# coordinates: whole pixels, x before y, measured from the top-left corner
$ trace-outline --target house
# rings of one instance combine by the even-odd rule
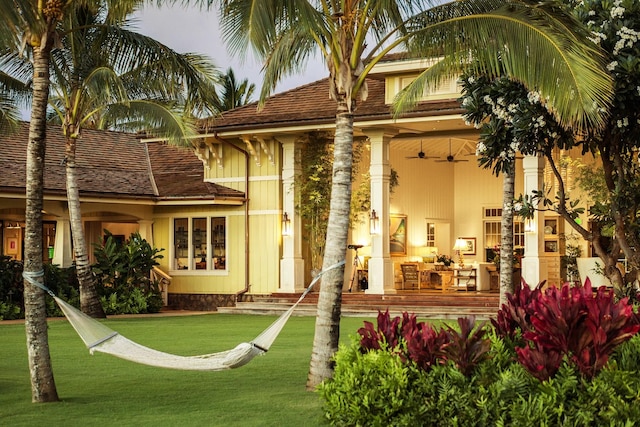
[[[225,113],[220,119],[203,121],[200,135],[185,148],[167,146],[160,141],[114,132],[85,130],[77,149],[84,225],[89,242],[100,242],[103,228],[123,237],[137,230],[157,247],[165,249],[159,267],[171,278],[169,305],[186,308],[207,309],[233,304],[240,296],[301,292],[312,278],[301,218],[296,211],[296,178],[301,174],[299,150],[319,133],[331,138],[335,120],[335,103],[329,99],[328,80],[321,80],[271,97],[260,111],[254,103]],[[354,137],[368,142],[361,160],[370,174],[371,212],[361,213],[365,221],[351,230],[350,242],[359,246],[368,285],[367,294],[397,293],[402,287],[401,263],[418,262],[423,272],[434,253],[449,254],[457,260],[459,250],[466,265],[473,265],[480,290],[489,290],[492,249],[499,244],[502,207],[502,179],[477,166],[474,155],[478,132],[462,120],[458,86],[453,79],[427,95],[413,111],[394,119],[389,108],[394,96],[430,63],[424,60],[395,59],[377,65],[368,79],[368,99],[354,111]],[[4,149],[0,161],[6,173],[0,176],[0,215],[3,253],[19,258],[24,224],[24,167],[28,126],[24,123],[18,134],[0,136]],[[48,128],[45,188],[44,259],[67,267],[72,260],[64,187],[63,140],[57,127]],[[531,284],[547,278],[554,283],[563,279],[560,262],[564,249],[565,222],[557,217],[539,214],[529,226],[517,221],[514,226],[514,243],[524,254],[522,276]],[[516,194],[554,184],[541,158],[530,156],[517,161]],[[353,269],[354,251],[349,250],[345,278],[346,289]],[[392,167],[399,174],[399,184],[391,194],[389,186]],[[454,249],[457,239],[464,239],[464,249]],[[367,220],[373,218],[377,229],[372,233]]]

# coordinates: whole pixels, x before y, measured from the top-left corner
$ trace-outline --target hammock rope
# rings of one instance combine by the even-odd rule
[[[88,316],[58,297],[37,278],[44,277],[44,272],[23,272],[23,276],[29,283],[40,288],[49,294],[56,302],[73,328],[83,341],[92,355],[97,351],[137,363],[158,367],[181,370],[214,371],[236,368],[247,364],[256,356],[265,354],[269,349],[298,305],[312,289],[316,282],[327,272],[344,265],[346,261],[341,261],[330,266],[317,274],[296,302],[252,341],[240,343],[234,349],[215,353],[193,356],[181,356],[163,352],[146,347],[126,338],[97,320]]]

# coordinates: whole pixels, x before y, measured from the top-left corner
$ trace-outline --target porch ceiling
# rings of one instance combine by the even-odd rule
[[[426,156],[436,156],[442,158],[446,158],[450,152],[455,158],[475,156],[475,152],[477,139],[477,135],[470,134],[466,135],[459,135],[454,133],[450,136],[445,134],[436,136],[404,135],[393,138],[391,142],[391,149],[397,152],[401,152],[405,156],[416,156],[420,151],[422,142],[422,150]]]

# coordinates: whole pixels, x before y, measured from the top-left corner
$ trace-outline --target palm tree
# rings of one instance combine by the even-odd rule
[[[564,122],[585,124],[600,121],[593,104],[607,102],[611,84],[602,67],[601,55],[585,39],[567,13],[551,4],[540,4],[522,0],[464,0],[427,8],[434,3],[424,0],[352,0],[348,1],[308,0],[222,0],[220,12],[223,35],[233,52],[245,52],[249,46],[265,62],[264,77],[260,98],[261,104],[284,76],[303,69],[306,60],[317,50],[323,55],[329,71],[330,94],[337,107],[331,204],[323,269],[345,259],[350,204],[353,131],[353,112],[367,97],[366,77],[371,69],[388,53],[401,45],[419,55],[443,58],[440,62],[422,74],[398,101],[398,109],[408,108],[420,97],[425,87],[435,86],[442,77],[456,74],[467,64],[471,51],[476,54],[485,71],[496,74],[500,72],[496,58],[499,52],[507,73],[549,95],[550,102]],[[312,357],[307,385],[310,389],[332,374],[332,357],[338,346],[343,269],[334,269],[324,276],[319,298]],[[554,63],[554,67],[530,67],[536,64]]]
[[[24,272],[35,280],[40,282],[43,269],[42,256],[42,218],[46,129],[46,112],[49,88],[49,58],[54,45],[56,27],[65,10],[61,3],[22,0],[24,1],[1,2],[0,9],[3,23],[1,32],[3,55],[10,49],[18,50],[24,41],[29,47],[26,53],[31,61],[32,73],[32,98],[26,169],[26,190]],[[45,307],[45,298],[43,290],[24,280],[25,324],[33,402],[50,402],[58,400],[49,351]]]
[[[192,54],[180,55],[154,40],[125,28],[127,15],[115,20],[106,4],[77,6],[61,22],[66,32],[61,41],[61,48],[54,51],[52,57],[52,92],[50,102],[66,139],[65,158],[67,197],[82,311],[93,317],[105,317],[93,280],[81,217],[78,178],[76,171],[76,146],[81,143],[81,134],[84,127],[146,132],[166,137],[176,143],[186,141],[185,137],[195,135],[194,116],[217,114],[218,101],[214,84],[217,78],[215,67],[204,57]]]
[[[2,21],[0,28],[0,66],[6,71],[5,55],[20,51],[28,60],[27,71],[30,67],[30,81],[22,80],[32,87],[31,113],[27,157],[25,231],[24,273],[31,278],[24,283],[25,323],[33,402],[50,402],[58,400],[53,374],[48,343],[44,292],[38,287],[31,284],[30,280],[42,282],[42,222],[44,161],[46,145],[46,119],[50,82],[49,75],[51,54],[59,34],[57,30],[61,21],[76,6],[101,3],[105,1],[17,0],[8,2],[0,2],[0,14]],[[144,2],[140,0],[120,0],[106,3],[115,5],[109,11],[109,16],[115,18],[128,15]],[[196,3],[212,3],[204,0]],[[25,67],[18,70],[24,73]],[[1,87],[6,92],[6,86]]]
[[[249,84],[248,79],[245,79],[240,82],[237,81],[233,71],[230,67],[219,79],[221,90],[218,95],[220,102],[219,111],[226,111],[248,104],[251,100],[255,87],[253,83]]]

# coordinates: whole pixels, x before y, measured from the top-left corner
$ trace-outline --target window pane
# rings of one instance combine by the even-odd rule
[[[206,218],[192,218],[192,242],[194,266],[196,270],[205,270],[207,267],[207,241],[206,237],[207,233],[207,222]]]
[[[176,218],[174,221],[174,252],[175,256],[173,268],[177,270],[182,269],[188,269],[188,219],[184,218]]]
[[[226,252],[226,218],[221,217],[219,218],[211,218],[211,236],[212,258],[212,263],[213,269],[220,270],[225,270],[227,261]]]
[[[427,222],[427,239],[426,246],[431,247],[435,247],[436,245],[436,230],[435,223],[429,222]]]

